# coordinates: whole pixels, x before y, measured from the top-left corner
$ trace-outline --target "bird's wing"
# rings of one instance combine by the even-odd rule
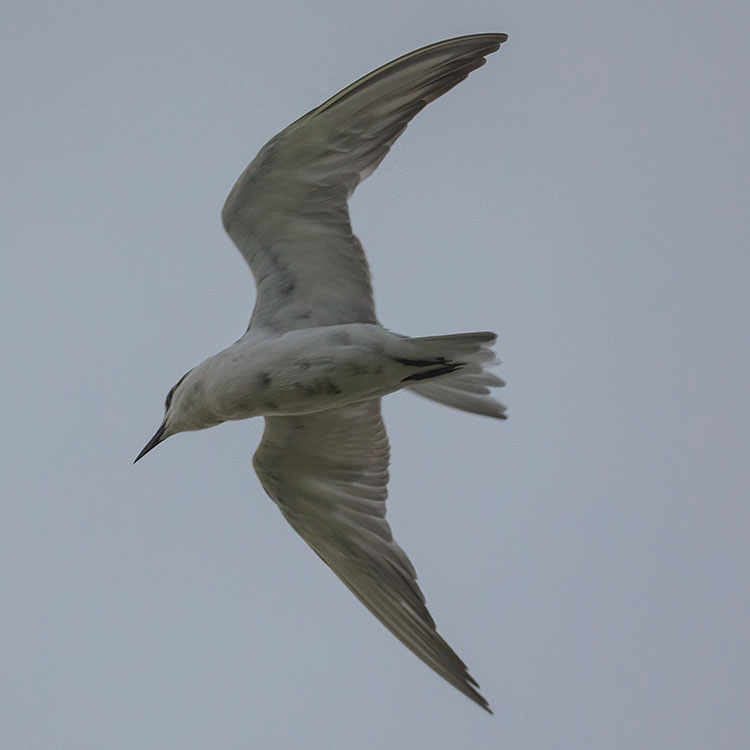
[[[375,169],[411,119],[425,106],[464,79],[508,38],[505,34],[479,34],[439,42],[396,59],[355,82],[283,130],[263,147],[230,192],[222,211],[223,225],[252,269],[257,285],[257,300],[250,327],[264,327],[279,331],[336,324],[377,322],[368,266],[360,241],[352,234],[347,201],[357,185]]]
[[[292,526],[370,611],[398,638],[421,659],[456,688],[489,711],[487,702],[476,689],[477,685],[461,660],[438,634],[416,581],[416,573],[407,556],[394,540],[385,516],[388,478],[389,444],[380,411],[380,399],[373,399],[330,410],[304,415],[267,417],[263,439],[254,457],[254,466],[263,486]]]

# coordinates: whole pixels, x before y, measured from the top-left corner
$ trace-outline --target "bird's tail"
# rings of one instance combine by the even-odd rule
[[[405,338],[399,341],[399,355],[396,360],[412,369],[402,380],[409,390],[423,397],[460,410],[506,420],[506,406],[491,396],[491,388],[503,386],[505,381],[484,369],[500,363],[492,349],[497,338],[496,334],[489,332],[468,333],[416,338]]]

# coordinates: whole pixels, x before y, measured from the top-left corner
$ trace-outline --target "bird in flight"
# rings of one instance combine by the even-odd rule
[[[402,389],[460,410],[505,420],[505,406],[491,396],[491,390],[504,382],[485,368],[497,362],[492,348],[496,334],[483,332],[412,338],[383,329],[376,317],[368,265],[361,244],[352,231],[347,202],[357,185],[374,171],[412,118],[425,106],[467,77],[507,40],[507,34],[485,33],[450,39],[413,51],[364,76],[277,134],[260,151],[231,190],[222,211],[223,225],[250,267],[257,286],[257,300],[247,331],[237,342],[188,371],[167,394],[163,423],[135,460],[175,433],[203,429],[228,421],[263,416],[266,430],[252,462],[260,481],[289,523],[380,622],[439,675],[485,709],[490,710],[464,663],[437,632],[409,558],[395,541],[385,517],[390,448],[381,414],[381,397]]]

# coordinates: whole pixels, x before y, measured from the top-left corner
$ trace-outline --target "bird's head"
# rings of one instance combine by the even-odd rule
[[[165,416],[159,428],[136,458],[134,464],[168,437],[181,432],[202,429],[218,424],[221,420],[217,420],[207,417],[203,404],[202,393],[202,379],[200,375],[200,366],[187,372],[170,390],[166,397],[165,404]]]

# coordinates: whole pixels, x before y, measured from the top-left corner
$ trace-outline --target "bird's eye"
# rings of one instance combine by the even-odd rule
[[[176,390],[183,381],[192,370],[190,370],[181,377],[178,381],[171,389],[167,395],[165,402],[165,411],[169,408],[174,394]]]
[[[171,388],[167,395],[165,402],[165,410],[169,408],[170,405],[175,391],[177,386],[175,384],[175,386]]]

